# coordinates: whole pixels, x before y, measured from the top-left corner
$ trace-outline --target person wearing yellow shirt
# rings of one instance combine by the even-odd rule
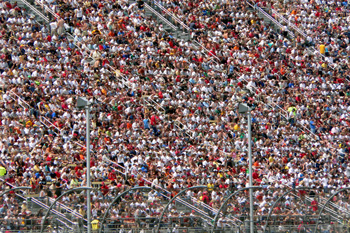
[[[1,177],[5,176],[7,172],[5,167],[1,166],[0,167],[0,177]]]
[[[208,191],[213,191],[214,187],[214,185],[211,181],[207,186],[208,187]]]
[[[223,173],[219,172],[218,174],[219,178],[223,178],[224,177]]]
[[[92,227],[92,231],[94,232],[98,232],[99,226],[99,220],[96,219],[91,222]]]
[[[79,186],[79,183],[76,177],[73,177],[70,183],[70,185],[73,189],[74,188]]]
[[[319,46],[320,52],[321,54],[325,54],[325,46],[326,45],[322,44]]]
[[[38,172],[41,170],[38,165],[39,164],[35,164],[34,169],[37,173]]]

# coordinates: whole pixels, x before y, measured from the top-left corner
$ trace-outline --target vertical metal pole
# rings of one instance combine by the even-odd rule
[[[252,163],[253,163],[252,159],[251,136],[251,111],[248,111],[248,144],[249,162],[249,187],[251,187],[253,186],[252,175],[253,171],[252,170]],[[249,189],[249,193],[250,211],[250,233],[254,233],[254,226],[253,207],[253,189]]]
[[[86,106],[86,150],[87,158],[86,156],[87,174],[87,187],[91,187],[90,172],[90,128],[90,105]],[[91,201],[90,190],[87,190],[87,215],[88,233],[91,233]]]

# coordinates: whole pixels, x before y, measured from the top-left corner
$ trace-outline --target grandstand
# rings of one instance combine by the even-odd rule
[[[350,214],[349,206],[350,104],[349,66],[350,50],[350,11],[347,1],[270,1],[196,0],[124,1],[96,0],[92,1],[0,0],[0,86],[0,232],[88,232],[87,196],[86,113],[76,107],[77,97],[84,97],[95,103],[91,108],[90,152],[91,156],[91,232],[250,232],[248,177],[251,171],[253,177],[254,232],[349,232]],[[237,110],[239,102],[253,106],[252,117],[253,170],[249,171],[247,120]]]

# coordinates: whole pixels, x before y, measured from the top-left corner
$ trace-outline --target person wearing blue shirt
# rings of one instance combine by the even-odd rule
[[[149,119],[144,119],[143,121],[144,125],[144,129],[150,129],[149,124]]]
[[[316,131],[316,126],[315,126],[313,121],[310,121],[310,129],[312,133],[315,133]]]

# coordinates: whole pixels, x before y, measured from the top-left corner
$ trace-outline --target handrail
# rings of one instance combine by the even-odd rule
[[[255,9],[259,10],[262,13],[271,20],[275,23],[280,27],[283,26],[271,16],[262,9],[259,7],[255,5],[254,6],[250,3],[248,2],[250,1],[246,1],[248,5],[249,5]],[[307,128],[303,125],[300,125],[302,128],[310,134],[311,134],[317,139],[321,138],[320,137],[312,132]],[[287,29],[287,31],[291,33],[290,30]],[[276,105],[274,105],[281,109],[283,109]],[[285,110],[284,111],[285,113]]]
[[[180,124],[183,128],[183,129],[187,128],[184,124],[177,120],[173,120],[175,126],[179,128],[180,129],[182,128],[180,127],[176,124],[176,123]],[[150,101],[156,105],[164,111],[166,110],[155,101],[149,97],[147,97]],[[154,109],[159,113],[165,115],[165,113],[161,112],[157,109]],[[191,135],[186,132],[185,132],[187,135],[188,136],[191,138],[194,138]],[[149,102],[144,98],[144,102],[145,100],[148,104],[153,105]]]
[[[85,217],[76,211],[63,204],[59,202],[57,203],[65,210],[81,218],[86,221],[88,220],[83,218]],[[55,199],[50,197],[48,198],[50,203],[52,203],[56,200]]]
[[[172,18],[183,27],[190,32],[192,30],[184,23],[174,14],[169,11],[161,5],[162,4],[154,0],[154,4],[156,5],[163,11]],[[193,41],[196,43],[203,49],[207,52],[211,54],[210,55],[219,61],[221,60],[206,48],[199,42],[196,40]]]
[[[187,30],[190,31],[191,29],[185,24],[180,20],[173,14],[170,12],[165,8],[164,7],[163,5],[155,0],[152,2],[156,5],[162,10],[170,16],[178,23]]]
[[[350,214],[349,210],[339,205],[332,202],[331,203],[327,203],[330,205],[334,207],[335,208],[339,209],[339,210],[348,213],[346,214]],[[318,198],[322,201],[326,202],[328,200],[322,197]]]
[[[88,220],[84,219],[83,216],[61,203],[59,203],[63,208],[64,209],[68,211],[69,212],[73,213],[74,215],[79,217],[86,221]],[[28,107],[32,107],[20,97],[11,90],[11,93],[15,95],[22,102],[26,104],[27,104]],[[62,131],[49,121],[47,118],[40,116],[39,120],[42,117],[43,118],[51,125],[55,127],[59,132],[63,132]],[[40,120],[41,124],[42,122],[48,129],[49,127],[44,123],[43,123],[44,122]],[[54,200],[53,198],[49,198],[50,203],[53,199]],[[80,145],[79,143],[76,144]],[[10,95],[9,96],[12,98]]]
[[[43,121],[42,119],[44,119],[48,124],[52,126],[56,129],[61,133],[62,133],[62,130],[60,129],[51,122],[45,117],[43,116],[39,116],[39,118],[40,122],[46,126],[48,128],[49,128]],[[14,94],[19,100],[27,105],[27,108],[33,108],[30,105],[14,92],[15,91],[10,90],[10,93]],[[23,107],[22,104],[21,106]]]
[[[310,133],[317,138],[320,138],[315,134],[313,133],[303,125],[298,124],[301,126],[301,127],[309,133]],[[286,110],[283,109],[279,106],[273,102],[271,102],[274,106],[276,108],[282,111],[286,114],[288,114]],[[271,107],[272,106],[262,101],[258,100],[257,101],[267,106]],[[242,79],[246,81],[247,82],[249,81],[246,78],[242,77]],[[281,115],[286,119],[288,119],[288,117],[286,116]],[[258,90],[254,87],[250,87],[253,89]]]
[[[22,2],[34,12],[40,16],[42,18],[48,23],[49,21],[49,19],[34,7],[28,2],[25,0],[19,0]]]
[[[44,119],[50,126],[52,126],[61,133],[62,133],[62,130],[60,129],[51,122],[45,117],[44,116],[40,116],[40,118]]]
[[[274,9],[272,7],[272,12],[275,16],[279,18],[289,26],[291,27],[301,35],[305,38],[307,37],[307,34],[302,31],[301,29],[296,26],[291,22],[287,19],[285,18]],[[314,52],[317,52],[324,60],[325,58],[325,56],[318,51],[318,50],[313,47]],[[332,65],[334,65],[333,63],[332,61]],[[331,67],[332,69],[334,68],[332,67]]]
[[[11,89],[10,92],[16,96],[16,97],[20,99],[20,101],[26,104],[28,108],[31,108],[31,106],[24,100],[13,91]]]
[[[198,41],[195,40],[194,42],[196,43],[203,49],[213,57],[219,61],[220,61],[220,59],[210,51],[203,45]]]
[[[272,12],[279,17],[285,22],[292,25],[292,27],[296,30],[303,36],[306,38],[308,36],[304,33],[298,28],[294,25],[288,20],[286,19],[276,11],[277,10],[272,9]],[[318,139],[320,138],[319,136],[313,133],[307,128],[303,125],[301,126],[309,133],[313,135]],[[326,57],[322,54],[321,54],[319,50],[318,50],[313,46],[312,45],[312,49],[320,55],[321,55],[322,60],[326,59],[324,58]],[[349,79],[345,77],[345,81],[346,79],[349,83],[350,81]],[[333,142],[329,142],[333,145],[334,147],[334,143]],[[322,133],[320,133],[324,136],[326,134]],[[331,64],[332,65],[334,65],[333,61]],[[331,65],[330,67],[333,69],[334,69]]]
[[[192,209],[197,210],[197,212],[198,212],[210,218],[210,217],[206,215],[206,213],[192,205],[188,203],[180,198],[179,199],[178,201],[188,207]],[[171,192],[165,189],[158,185],[153,184],[152,182],[147,179],[143,177],[143,180],[150,184],[152,186],[156,187],[165,192],[169,194],[171,194]],[[168,199],[170,199],[171,198],[161,193],[159,194]],[[116,164],[116,163],[108,159],[106,160],[110,162],[112,162],[110,163]],[[132,175],[136,175],[138,174],[134,174]]]
[[[26,109],[26,107],[25,107],[20,103],[22,102],[26,104],[27,106],[27,108],[32,108],[31,106],[20,97],[17,95],[11,90],[10,93],[14,94],[19,100],[17,100],[23,109]],[[39,118],[40,123],[47,127],[48,128],[50,127],[48,126],[40,119],[41,115]],[[10,94],[9,96],[11,99],[15,100]],[[50,124],[52,124],[51,122],[47,120]]]
[[[34,1],[34,2],[39,5],[45,10],[49,12],[57,19],[58,18],[62,18],[54,12],[50,7],[48,7],[41,2],[37,0]]]
[[[26,109],[26,107],[25,107],[19,102],[18,104],[24,109]],[[16,101],[15,98],[13,98],[10,94],[9,96],[12,100]],[[17,99],[17,101],[18,101],[18,100]]]
[[[324,208],[331,214],[335,215],[335,217],[333,217],[339,221],[340,222],[341,220],[341,216],[339,219],[339,215],[331,209],[327,207]],[[294,189],[292,187],[287,184],[285,184],[283,185],[290,189]],[[306,196],[305,198],[309,201],[311,202],[312,200],[310,197]],[[292,195],[298,198],[300,198],[299,196],[293,193],[292,194]],[[322,207],[323,205],[322,203],[318,203],[318,206]]]
[[[78,187],[76,188],[70,189],[59,196],[54,200],[54,201],[49,207],[41,223],[41,233],[43,232],[44,228],[44,224],[46,220],[50,213],[50,212],[55,205],[56,203],[60,203],[58,201],[64,196],[67,194],[71,193],[75,191],[81,190],[85,190],[89,192],[93,189],[90,187]]]
[[[288,20],[286,19],[274,9],[272,7],[271,11],[272,9],[272,13],[283,21],[289,25],[287,26],[290,26],[300,34],[305,37],[307,37],[307,35],[292,23]]]
[[[56,210],[51,210],[53,213],[59,216],[63,219],[64,219],[72,224],[73,222],[66,218],[63,214]],[[38,205],[45,209],[47,209],[48,206],[45,204],[34,198],[31,200]],[[17,188],[18,187],[14,185],[1,178],[0,179],[0,180],[9,186],[13,188]],[[25,200],[27,199],[25,197],[21,195],[16,193],[16,197],[17,196]],[[56,219],[59,221],[64,224],[71,229],[72,229],[71,227],[67,225],[68,224],[59,219]]]
[[[54,17],[57,19],[62,19],[62,17],[61,17],[54,12],[51,8],[47,6],[42,2],[38,1],[40,0],[35,0],[35,3],[39,5],[52,15]],[[81,47],[75,43],[74,44],[74,39],[75,37],[71,34],[69,32],[65,31],[66,34],[71,37],[74,45],[78,48],[79,48],[79,49],[83,56],[84,54],[85,56],[84,52],[86,52],[81,48],[83,47]],[[89,51],[90,55],[89,53],[90,56],[92,52],[90,51]]]
[[[170,22],[155,10],[146,3],[144,3],[144,6],[148,9],[155,14],[166,23],[172,28],[175,30],[177,30],[177,27]]]
[[[62,134],[62,130],[60,129],[51,122],[47,118],[43,116],[39,116],[39,118],[40,122],[48,128],[50,127],[46,125],[42,119],[44,119],[48,124],[52,126],[56,129]],[[10,92],[16,96],[21,102],[25,103],[28,107],[28,108],[32,108],[29,104],[20,97],[14,92],[11,90]],[[85,148],[85,146],[75,141],[73,141],[73,143]],[[10,97],[13,99],[11,96]]]
[[[254,9],[256,9],[266,17],[273,22],[281,29],[283,29],[283,25],[281,24],[275,19],[256,4],[254,5],[247,0],[246,1],[246,3],[251,7]],[[291,32],[287,27],[287,32],[289,32],[289,33],[293,38],[295,37],[293,32]]]

